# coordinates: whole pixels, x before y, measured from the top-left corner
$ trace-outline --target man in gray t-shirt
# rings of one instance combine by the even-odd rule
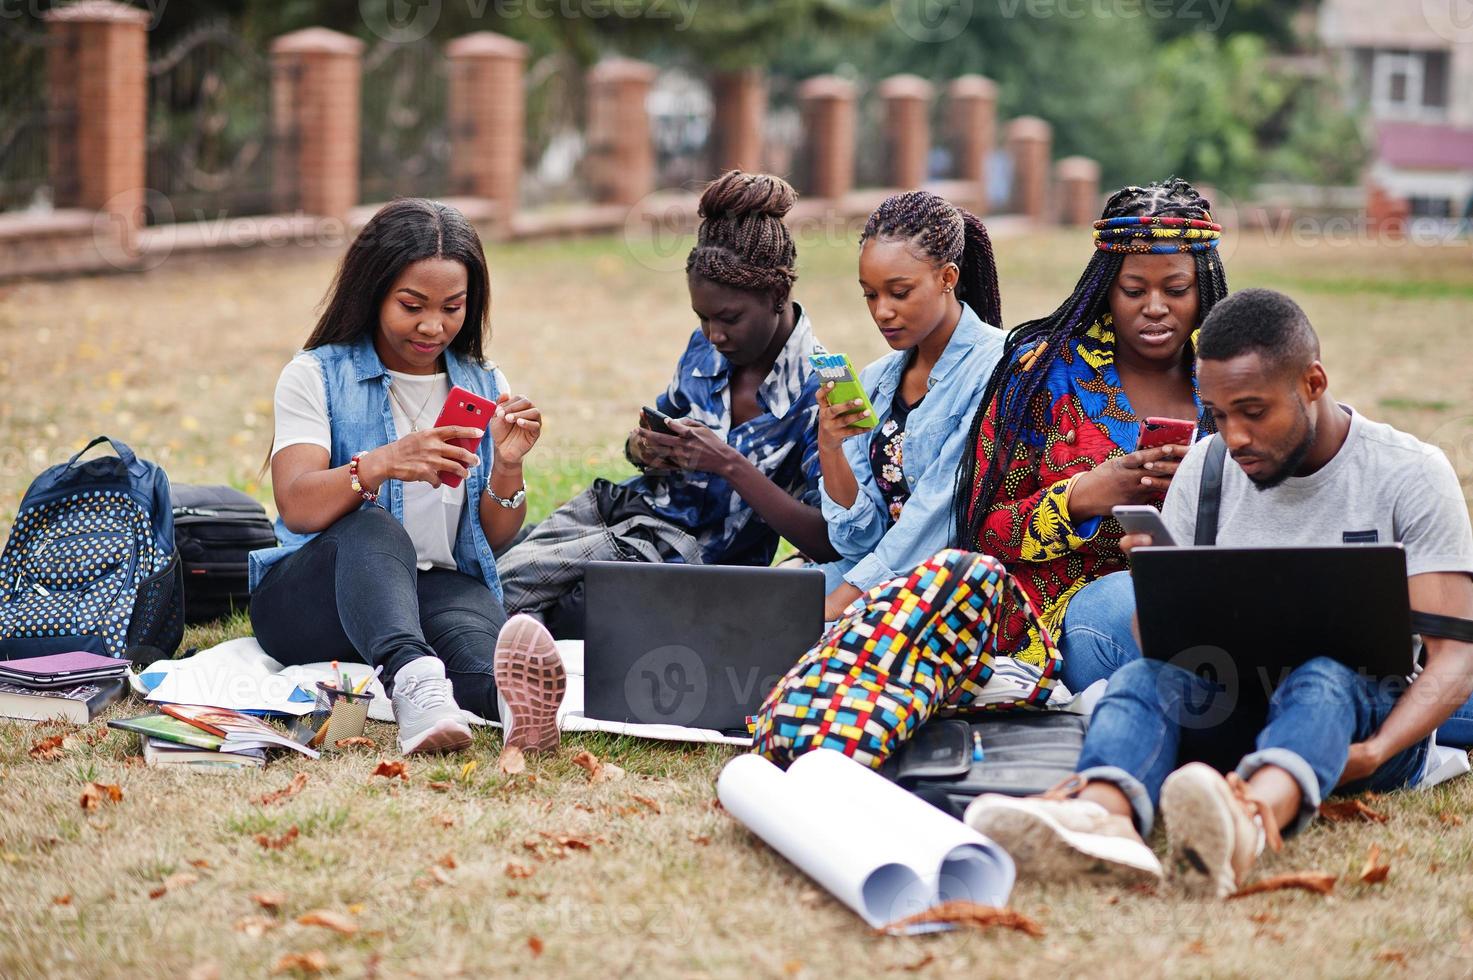
[[[1265,843],[1278,847],[1281,831],[1300,829],[1314,817],[1322,798],[1338,786],[1386,791],[1412,784],[1421,776],[1431,734],[1473,695],[1473,644],[1426,636],[1423,669],[1406,691],[1364,676],[1333,659],[1316,656],[1291,672],[1275,691],[1264,715],[1213,710],[1213,699],[1227,694],[1192,673],[1162,661],[1136,659],[1116,671],[1094,712],[1075,778],[1045,799],[978,798],[967,811],[967,821],[1013,852],[1021,871],[1064,877],[1091,871],[1125,881],[1159,880],[1163,868],[1144,842],[1159,807],[1169,833],[1168,869],[1190,890],[1224,897],[1239,887]],[[1442,452],[1384,424],[1365,419],[1331,398],[1316,336],[1302,310],[1286,296],[1257,288],[1236,293],[1216,305],[1202,325],[1197,347],[1199,388],[1232,460],[1224,465],[1217,544],[1243,546],[1400,542],[1406,549],[1412,608],[1424,612],[1473,620],[1473,531],[1458,478]],[[1155,462],[1147,479],[1169,485],[1162,518],[1177,544],[1194,541],[1199,486],[1209,443],[1203,440],[1179,463]],[[1151,542],[1147,536],[1131,536],[1121,543],[1128,550]],[[1226,721],[1208,727],[1199,720],[1226,715]]]

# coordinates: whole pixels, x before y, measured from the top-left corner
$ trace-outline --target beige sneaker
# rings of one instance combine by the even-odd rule
[[[503,729],[504,745],[517,747],[527,751],[552,751],[558,747],[561,738],[557,723],[557,712],[566,691],[567,681],[566,672],[552,636],[538,620],[524,613],[511,617],[501,629],[494,655],[493,673],[497,688],[498,708]]]
[[[1223,898],[1237,891],[1267,842],[1276,851],[1282,845],[1275,819],[1264,803],[1250,796],[1246,785],[1235,773],[1225,776],[1204,763],[1192,762],[1172,773],[1164,782],[1160,798],[1160,812],[1168,833],[1168,865],[1173,881],[1192,894]]]
[[[1020,873],[1040,880],[1059,881],[1087,879],[1124,886],[1159,884],[1163,877],[1161,864],[1127,818],[1113,814],[1094,802],[1056,797],[1051,794],[1078,791],[1083,782],[1057,788],[1044,797],[1018,798],[988,793],[974,800],[963,815],[966,823],[1007,850]]]

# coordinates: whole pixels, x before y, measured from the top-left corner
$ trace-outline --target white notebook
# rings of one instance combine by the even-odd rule
[[[725,808],[756,835],[861,916],[872,927],[879,928],[953,900],[1000,907],[1006,904],[1016,875],[1012,858],[992,841],[839,752],[821,749],[801,756],[785,772],[757,754],[736,757],[724,767],[717,783],[718,797]],[[906,928],[908,933],[948,930],[948,925],[926,924]]]

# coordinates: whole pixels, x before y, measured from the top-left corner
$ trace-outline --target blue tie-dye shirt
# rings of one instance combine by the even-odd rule
[[[688,417],[713,429],[763,473],[796,498],[817,508],[820,504],[816,393],[819,381],[807,358],[819,348],[806,312],[794,302],[796,321],[793,332],[755,395],[762,413],[731,429],[730,364],[698,330],[694,332],[666,392],[656,400],[656,408],[673,417]],[[664,477],[640,476],[628,481],[660,515],[689,530],[700,542],[705,563],[767,565],[775,554],[779,537],[723,479],[709,473],[690,471]]]

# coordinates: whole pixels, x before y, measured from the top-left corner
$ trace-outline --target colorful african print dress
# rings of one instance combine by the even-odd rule
[[[770,693],[754,719],[754,749],[782,764],[809,750],[830,747],[877,769],[892,751],[932,716],[990,708],[1045,705],[1056,687],[1063,657],[1053,638],[1059,635],[1069,600],[1089,581],[1127,566],[1118,544],[1123,531],[1112,518],[1074,522],[1067,510],[1068,487],[1073,478],[1135,448],[1140,424],[1125,395],[1114,365],[1114,337],[1108,318],[1096,324],[1051,366],[1047,378],[1030,405],[1027,427],[1007,468],[998,501],[991,507],[973,551],[945,550],[904,576],[876,587],[856,602]],[[994,406],[984,419],[975,452],[984,466],[995,449],[997,422]]]

